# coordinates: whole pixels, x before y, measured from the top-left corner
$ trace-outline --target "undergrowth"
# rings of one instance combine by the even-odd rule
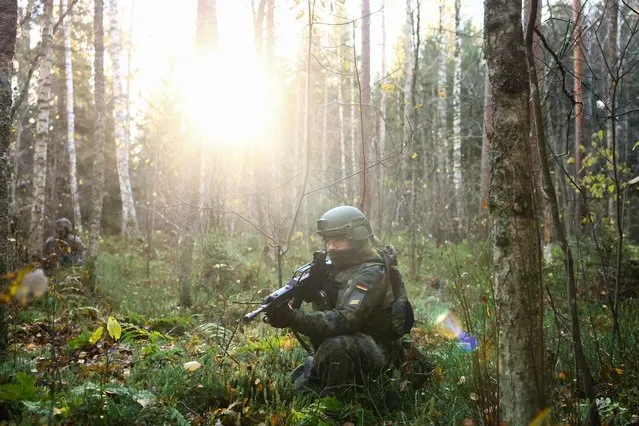
[[[107,239],[99,263],[97,292],[91,295],[85,289],[82,269],[53,270],[48,298],[27,306],[10,304],[11,355],[0,367],[0,415],[15,424],[196,424],[335,425],[401,424],[412,425],[443,424],[492,424],[497,414],[496,332],[487,247],[468,244],[424,247],[419,276],[407,282],[417,321],[412,336],[416,345],[427,353],[437,367],[429,383],[420,389],[411,389],[393,376],[372,378],[342,399],[293,392],[288,375],[307,355],[291,333],[272,329],[259,321],[244,326],[238,319],[277,284],[274,267],[258,249],[238,248],[222,238],[212,236],[199,243],[193,289],[194,307],[186,309],[178,305],[179,292],[173,259],[176,248],[167,242],[151,254],[119,238]],[[592,300],[581,309],[584,346],[597,382],[601,417],[608,423],[629,424],[639,416],[639,390],[636,380],[639,368],[632,349],[638,347],[639,304],[629,299],[621,307],[624,341],[619,345],[610,331],[610,312],[604,301]],[[549,402],[555,423],[574,423],[586,414],[574,371],[571,340],[563,325],[567,320],[560,258],[544,267],[544,278],[558,317],[547,302],[545,351]],[[122,332],[114,334],[114,320]],[[96,340],[99,327],[105,329]],[[403,247],[399,239],[400,260]]]

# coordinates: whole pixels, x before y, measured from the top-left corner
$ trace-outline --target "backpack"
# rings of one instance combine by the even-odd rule
[[[385,245],[381,251],[381,254],[384,261],[385,269],[385,279],[387,283],[392,289],[394,300],[391,313],[391,327],[390,331],[393,338],[399,338],[410,332],[414,324],[414,314],[412,306],[408,298],[402,275],[397,265],[397,258],[393,246]]]

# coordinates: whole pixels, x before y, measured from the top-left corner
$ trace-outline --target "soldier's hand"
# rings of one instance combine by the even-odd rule
[[[266,317],[265,315],[264,321],[268,323],[272,326],[276,328],[284,328],[288,327],[292,325],[294,320],[295,312],[289,304],[285,303],[286,304],[281,305],[266,312]]]

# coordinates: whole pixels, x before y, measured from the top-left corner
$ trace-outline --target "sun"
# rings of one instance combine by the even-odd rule
[[[243,49],[222,48],[206,55],[195,57],[188,66],[183,79],[184,84],[184,99],[187,121],[201,140],[203,145],[211,148],[233,150],[264,144],[273,130],[279,108],[278,95],[274,89],[276,85],[273,77],[264,63],[257,55],[248,53]]]

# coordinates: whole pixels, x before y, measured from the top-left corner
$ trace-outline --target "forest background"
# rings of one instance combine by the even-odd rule
[[[2,0],[2,66],[12,90],[3,92],[3,165],[3,264],[6,296],[18,285],[30,261],[47,262],[41,246],[59,217],[69,217],[88,248],[86,268],[50,269],[47,297],[26,305],[4,296],[0,335],[2,416],[27,422],[102,423],[367,424],[371,422],[485,424],[544,422],[628,424],[639,421],[639,406],[636,297],[639,292],[638,151],[637,81],[639,5],[623,0],[524,2],[513,0],[487,0],[484,6],[470,0],[284,1],[269,0],[164,2],[101,0]],[[352,401],[294,395],[285,376],[306,355],[290,334],[238,321],[257,301],[278,286],[322,244],[314,233],[315,220],[327,209],[346,203],[363,209],[380,239],[397,247],[418,320],[412,339],[438,365],[429,385],[415,390],[400,380],[366,384]]]

